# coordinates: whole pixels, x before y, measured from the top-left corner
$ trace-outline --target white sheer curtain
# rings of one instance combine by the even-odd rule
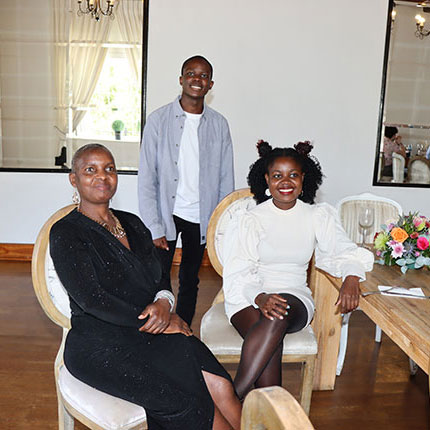
[[[108,49],[102,45],[109,41],[110,31],[116,20],[122,41],[118,41],[132,46],[125,49],[126,54],[137,81],[141,81],[143,0],[122,0],[117,2],[114,10],[115,21],[103,16],[97,22],[88,15],[77,17],[77,2],[73,0],[51,0],[54,13],[54,63],[57,103],[57,116],[56,127],[64,136],[69,130],[68,106],[72,108],[71,123],[71,128],[74,132],[87,111],[81,109],[88,107],[102,69]]]
[[[103,43],[108,41],[112,20],[106,17],[101,17],[100,21],[96,21],[88,15],[79,17],[74,13],[71,20],[70,32],[71,50],[70,48],[71,82],[72,103],[73,109],[72,128],[74,132],[87,111],[76,109],[88,106],[100,75],[107,52],[108,48],[103,47]]]
[[[121,0],[117,7],[115,15],[123,41],[134,45],[130,48],[125,50],[131,67],[134,72],[138,84],[141,80],[142,58],[142,34],[143,12],[143,0]]]
[[[74,132],[87,111],[78,109],[88,106],[102,69],[107,52],[107,48],[103,47],[103,43],[108,41],[112,20],[102,16],[99,22],[88,16],[77,17],[77,3],[72,0],[52,0],[54,35],[54,58],[53,65],[55,74],[57,117],[56,122],[56,127],[63,136],[68,132],[68,114],[70,105],[72,108],[71,123]]]

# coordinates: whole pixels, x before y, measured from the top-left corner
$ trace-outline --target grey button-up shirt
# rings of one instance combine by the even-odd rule
[[[148,118],[144,130],[143,139],[141,147],[138,177],[138,193],[140,214],[144,224],[150,229],[153,239],[165,236],[167,240],[176,240],[176,232],[172,214],[174,206],[179,177],[178,162],[181,139],[186,116],[179,102],[179,96],[175,101],[154,111]],[[200,206],[200,223],[201,243],[206,243],[206,232],[210,216],[218,203],[228,194],[234,190],[233,155],[231,137],[227,121],[222,115],[205,105],[198,129],[199,151],[199,184]],[[192,169],[194,165],[186,167]]]

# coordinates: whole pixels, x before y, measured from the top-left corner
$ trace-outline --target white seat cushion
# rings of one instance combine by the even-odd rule
[[[208,347],[214,355],[240,355],[243,341],[241,337],[234,327],[229,322],[224,310],[224,303],[218,303],[210,308],[205,314],[202,319],[201,326],[201,339]],[[317,342],[312,327],[308,327],[296,333],[285,335],[284,342],[283,355],[311,355],[317,353]]]
[[[144,408],[124,400],[117,398],[93,388],[72,376],[63,364],[60,368],[58,382],[59,389],[65,401],[75,409],[105,430],[128,430],[146,421],[146,416]]]

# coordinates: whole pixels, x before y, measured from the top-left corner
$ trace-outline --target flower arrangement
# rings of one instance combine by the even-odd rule
[[[379,257],[376,262],[380,264],[392,265],[396,264],[400,266],[403,274],[409,269],[418,269],[426,266],[430,270],[430,249],[429,245],[430,239],[430,220],[427,218],[416,213],[410,213],[407,215],[400,216],[398,222],[380,226],[383,230],[375,234],[374,243],[377,257]]]

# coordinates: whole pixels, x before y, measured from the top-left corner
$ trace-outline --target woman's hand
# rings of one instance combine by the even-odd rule
[[[340,290],[338,299],[334,306],[341,305],[341,313],[346,313],[350,312],[354,310],[358,307],[359,303],[360,292],[359,283],[359,277],[355,276],[347,276],[344,281]]]
[[[144,319],[150,316],[146,322],[139,330],[140,331],[153,334],[158,334],[163,332],[169,325],[171,318],[170,307],[170,303],[167,299],[161,298],[146,307],[143,312],[139,315],[138,319]]]
[[[287,304],[287,300],[278,294],[271,294],[261,293],[255,298],[255,302],[264,316],[270,320],[274,320],[274,318],[283,319],[286,314],[288,313],[289,305]]]
[[[163,334],[176,334],[178,333],[183,334],[187,336],[191,336],[193,334],[192,331],[186,322],[181,319],[177,314],[173,313],[172,315],[171,313],[170,323],[168,327],[164,330]]]

